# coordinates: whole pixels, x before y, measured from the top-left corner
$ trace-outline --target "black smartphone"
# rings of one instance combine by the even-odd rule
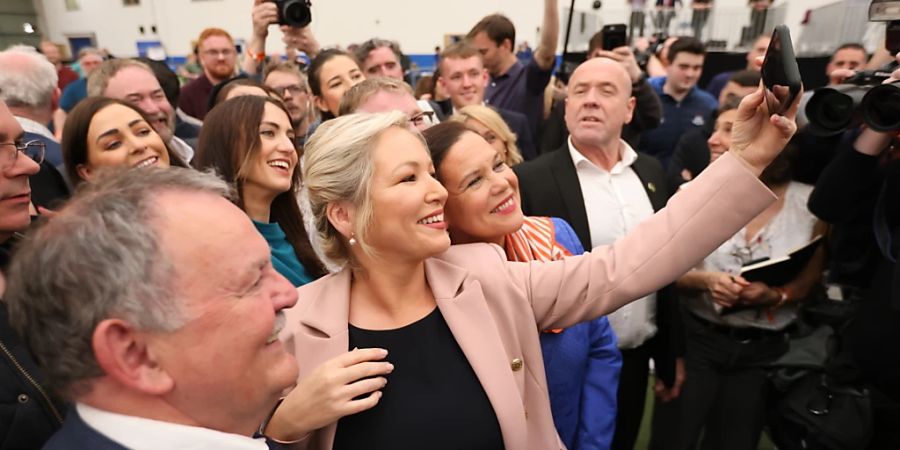
[[[602,50],[610,50],[627,45],[627,26],[624,24],[611,24],[603,26],[602,30]]]
[[[796,60],[788,27],[784,25],[778,25],[774,29],[770,43],[766,53],[761,71],[762,78],[765,89],[766,103],[770,114],[783,114],[790,106],[801,90],[802,82],[798,65]]]

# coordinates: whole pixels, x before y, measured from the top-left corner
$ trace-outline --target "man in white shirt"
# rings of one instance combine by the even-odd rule
[[[622,127],[632,120],[636,101],[632,94],[632,82],[626,70],[615,60],[603,57],[590,59],[577,68],[570,78],[566,103],[565,118],[570,137],[565,147],[513,168],[519,177],[523,211],[528,215],[559,216],[570,223],[586,249],[613,243],[666,204],[667,198],[664,172],[659,162],[650,156],[637,153],[621,137]],[[617,336],[623,359],[618,396],[618,412],[612,449],[633,449],[640,426],[648,377],[649,358],[654,358],[658,378],[655,390],[660,398],[667,400],[677,396],[683,379],[683,365],[680,360],[684,348],[676,299],[668,298],[674,291],[668,287],[628,305],[608,316]]]
[[[12,323],[33,351],[50,384],[75,404],[72,413],[44,449],[267,449],[266,441],[252,437],[298,374],[297,362],[276,338],[284,323],[283,311],[297,302],[297,291],[271,265],[269,247],[242,211],[231,203],[229,186],[214,176],[180,168],[119,173],[86,187],[22,246],[11,268],[6,296]]]
[[[152,69],[142,62],[130,59],[114,59],[105,62],[91,74],[88,80],[88,95],[93,96],[103,96],[126,101],[144,112],[150,118],[150,124],[171,149],[186,163],[190,163],[194,155],[194,149],[187,143],[175,135],[175,127],[176,115]]]

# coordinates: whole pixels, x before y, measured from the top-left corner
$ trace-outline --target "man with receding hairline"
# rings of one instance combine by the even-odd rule
[[[527,215],[559,217],[571,224],[585,249],[611,244],[664,206],[668,199],[664,172],[659,162],[650,156],[638,153],[621,138],[622,128],[632,120],[636,102],[632,94],[632,79],[622,64],[610,58],[595,58],[582,63],[570,77],[564,118],[571,137],[562,148],[513,167],[519,178],[523,212]],[[632,449],[640,426],[647,384],[649,359],[654,359],[658,377],[656,392],[663,400],[677,397],[683,378],[683,345],[677,306],[672,285],[626,306],[608,316],[617,337],[623,360],[618,393],[618,410],[612,449]]]

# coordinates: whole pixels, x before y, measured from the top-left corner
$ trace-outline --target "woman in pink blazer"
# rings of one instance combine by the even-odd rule
[[[775,199],[757,178],[793,134],[796,104],[787,117],[767,116],[761,90],[745,99],[735,131],[740,136],[729,154],[720,158],[664,209],[612,246],[599,247],[584,255],[546,263],[508,263],[502,249],[489,243],[451,246],[442,214],[447,192],[434,177],[434,168],[421,137],[408,129],[404,114],[353,115],[334,119],[319,128],[305,149],[304,178],[325,256],[344,264],[344,270],[299,288],[300,302],[288,312],[283,336],[287,349],[297,356],[301,366],[298,385],[276,410],[264,431],[273,440],[293,442],[296,448],[331,449],[391,448],[546,449],[562,448],[551,415],[539,341],[539,330],[563,328],[604,315],[671,282],[705,257]],[[373,361],[385,356],[385,347],[389,363]]]

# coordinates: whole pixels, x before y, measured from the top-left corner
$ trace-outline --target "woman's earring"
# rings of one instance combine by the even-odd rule
[[[348,240],[348,244],[351,246],[355,246],[357,244],[357,240],[351,234],[351,238]]]

